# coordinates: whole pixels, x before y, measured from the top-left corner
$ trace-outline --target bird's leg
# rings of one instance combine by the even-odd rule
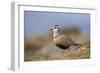
[[[62,50],[62,54],[66,51]]]
[[[67,50],[70,52],[70,49]]]
[[[63,54],[65,52],[63,49]]]

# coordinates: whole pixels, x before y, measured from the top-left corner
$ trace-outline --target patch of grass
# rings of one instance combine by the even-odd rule
[[[74,51],[68,52],[66,52],[60,55],[56,55],[55,57],[52,57],[52,59],[58,59],[56,60],[62,59],[60,60],[67,59],[83,59],[90,58],[90,49],[88,48],[84,48],[84,49],[83,51],[80,47],[80,49]]]
[[[61,54],[58,54],[54,56],[50,56],[38,55],[34,53],[31,52],[33,51],[28,52],[25,57],[25,61],[37,61],[50,60],[60,60],[73,59],[85,59],[90,58],[90,48],[82,47],[83,48],[79,48],[79,49],[68,52],[68,51]]]

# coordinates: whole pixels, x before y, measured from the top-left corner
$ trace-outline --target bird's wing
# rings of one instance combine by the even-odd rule
[[[61,39],[58,38],[54,41],[56,45],[57,44],[62,45],[67,47],[68,46],[70,45],[67,43],[66,44],[64,40],[60,38]]]
[[[67,36],[63,35],[62,35],[57,38],[60,40],[65,44],[67,44],[72,45],[70,44],[75,44],[75,42],[71,40],[71,38]]]

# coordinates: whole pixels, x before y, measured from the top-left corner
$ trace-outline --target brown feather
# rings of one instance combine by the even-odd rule
[[[57,46],[62,49],[66,49],[69,48],[70,45],[63,42],[63,40],[55,40],[54,42],[56,45]]]

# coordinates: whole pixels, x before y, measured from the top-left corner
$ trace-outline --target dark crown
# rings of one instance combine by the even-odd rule
[[[59,25],[54,25],[54,28],[56,28],[60,29]]]
[[[59,27],[59,25],[54,25],[57,27]]]

